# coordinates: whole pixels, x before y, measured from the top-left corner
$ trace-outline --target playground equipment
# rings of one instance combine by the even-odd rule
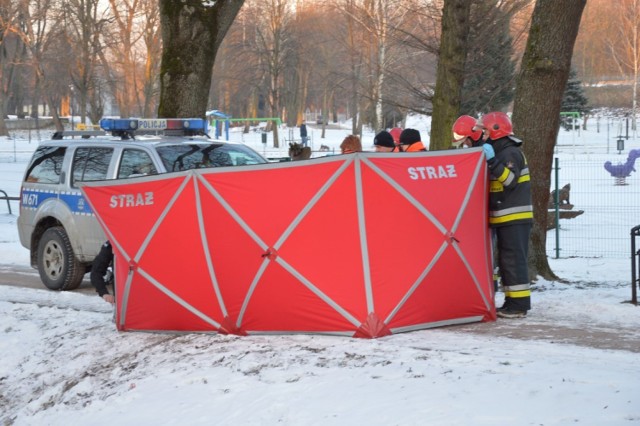
[[[209,121],[210,128],[214,129],[214,138],[217,139],[221,137],[224,128],[224,136],[225,140],[229,140],[229,128],[231,122],[265,122],[272,121],[279,127],[282,123],[279,117],[257,118],[231,118],[231,116],[217,110],[207,111],[206,115]]]
[[[626,185],[626,177],[630,176],[632,172],[636,171],[634,167],[635,161],[638,158],[640,158],[640,149],[635,149],[630,151],[625,163],[619,163],[614,165],[609,161],[604,162],[604,168],[608,171],[615,180],[615,185]]]

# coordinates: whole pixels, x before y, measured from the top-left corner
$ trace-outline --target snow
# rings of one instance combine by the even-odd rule
[[[532,309],[527,318],[411,332],[374,340],[327,336],[292,335],[244,337],[202,334],[120,333],[114,329],[111,307],[83,285],[85,291],[63,292],[0,285],[0,423],[18,425],[118,424],[315,425],[493,425],[502,424],[525,425],[619,425],[640,424],[640,308],[626,302],[631,296],[630,258],[549,258],[553,271],[568,282],[551,282],[540,279],[532,286]],[[21,176],[37,143],[19,135],[16,140],[0,140],[0,187],[14,197],[19,193]],[[9,266],[29,273],[29,252],[20,245],[16,227],[18,202],[12,202],[13,215],[8,214],[5,203],[0,201],[0,274],[5,274]],[[579,135],[561,131],[558,155],[568,160],[605,154],[605,146],[582,147],[590,141],[588,130]],[[320,138],[320,129],[308,125],[314,150],[323,144],[335,149],[351,129],[345,125],[327,130],[326,139]],[[259,132],[247,134],[232,132],[231,137],[267,153]],[[411,122],[426,138],[429,121]],[[364,134],[364,149],[372,149],[373,132]],[[640,185],[640,177],[634,174],[629,180],[631,185]],[[628,140],[627,150],[640,147],[636,140]],[[276,153],[269,147],[269,156],[286,155],[284,148]]]

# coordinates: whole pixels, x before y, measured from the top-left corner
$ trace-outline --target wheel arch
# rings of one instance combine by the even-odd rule
[[[58,226],[62,226],[67,231],[63,224],[59,220],[51,216],[47,216],[40,219],[34,228],[31,237],[30,262],[32,267],[37,268],[37,260],[38,246],[41,238],[45,231],[50,228]]]

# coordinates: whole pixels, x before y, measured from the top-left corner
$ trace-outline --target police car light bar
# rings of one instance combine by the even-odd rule
[[[177,133],[187,135],[206,135],[208,124],[206,120],[194,118],[178,119],[139,119],[131,118],[129,119],[100,119],[100,127],[104,130],[120,135],[149,132],[160,132],[169,131],[173,134]]]
[[[101,119],[99,123],[101,128],[106,131],[135,131],[138,127],[138,120],[134,119]]]

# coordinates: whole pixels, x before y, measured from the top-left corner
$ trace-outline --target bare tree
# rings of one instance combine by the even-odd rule
[[[617,19],[615,27],[615,33],[607,37],[607,45],[611,53],[611,57],[619,69],[622,75],[632,74],[632,111],[633,129],[636,129],[637,95],[638,97],[638,79],[640,75],[640,0],[623,0],[617,6]]]
[[[210,104],[215,106],[215,108],[235,117],[257,118],[266,116],[264,99],[266,94],[265,71],[260,64],[261,59],[257,52],[256,40],[255,36],[257,23],[256,18],[257,14],[252,8],[253,2],[247,2],[243,7],[220,47],[213,71],[213,78],[210,90]],[[245,132],[249,131],[250,122],[246,121],[245,126]]]
[[[163,44],[163,50],[160,71],[160,102],[158,112],[158,117],[201,117],[205,116],[213,66],[218,49],[245,0],[231,0],[212,2],[207,2],[196,0],[186,0],[178,2],[171,0],[160,0],[160,14]]]
[[[142,26],[142,38],[145,48],[142,60],[144,63],[144,71],[141,80],[142,92],[141,90],[142,101],[137,102],[142,104],[142,113],[144,117],[151,117],[155,115],[155,107],[157,103],[158,87],[158,76],[162,46],[160,32],[160,21],[158,4],[156,0],[141,0]]]
[[[393,28],[401,27],[407,11],[406,1],[390,0],[343,0],[336,3],[340,11],[345,15],[347,20],[346,35],[341,35],[347,44],[348,49],[358,62],[351,61],[351,82],[357,82],[357,91],[359,99],[359,112],[366,115],[365,120],[375,129],[382,129],[385,122],[384,116],[385,90],[387,83],[387,77],[395,67],[403,62],[398,60],[398,52],[394,48]]]
[[[329,8],[320,8],[305,2],[296,2],[295,15],[290,28],[291,38],[291,52],[288,56],[285,67],[285,84],[283,92],[285,96],[285,106],[290,113],[286,115],[288,126],[299,125],[304,118],[307,107],[310,90],[310,85],[314,82],[312,78],[317,70],[322,67],[318,58],[318,46],[325,46],[327,39],[327,28],[330,27],[331,18],[335,16]],[[331,23],[335,26],[335,20]]]
[[[353,119],[352,122],[352,134],[362,134],[362,116],[360,106],[362,102],[362,98],[359,94],[359,83],[363,70],[359,63],[363,62],[361,50],[358,47],[362,38],[356,30],[354,17],[354,12],[347,13],[346,31],[347,37],[345,37],[347,48],[350,53],[349,58],[349,73],[347,79],[351,93],[351,97],[349,103]],[[348,12],[354,8],[352,1],[348,1],[346,7]]]
[[[560,109],[565,87],[569,76],[572,54],[576,37],[586,0],[567,0],[560,2],[553,0],[537,0],[533,13],[526,50],[523,57],[520,72],[517,78],[513,117],[514,128],[516,135],[524,140],[524,151],[527,157],[530,171],[534,213],[534,224],[531,237],[529,261],[531,277],[539,275],[547,279],[558,279],[549,267],[546,254],[547,210],[549,195],[553,154],[559,129]]]
[[[14,20],[17,15],[12,1],[8,0],[0,0],[0,136],[8,136],[8,130],[5,122],[6,110],[6,100],[8,97],[8,79],[5,73],[9,68],[8,60],[7,39],[15,24]]]
[[[22,20],[21,30],[18,32],[29,52],[33,70],[39,82],[41,82],[45,100],[49,108],[57,131],[62,131],[64,128],[60,119],[55,98],[56,86],[60,83],[49,77],[49,73],[46,68],[46,56],[59,34],[51,29],[62,27],[62,21],[60,15],[55,15],[56,9],[54,0],[38,0],[32,1],[20,0],[18,11]]]
[[[353,16],[353,19],[361,25],[366,33],[370,34],[371,42],[367,46],[371,53],[368,57],[369,77],[370,80],[368,96],[374,108],[372,127],[375,129],[380,130],[383,123],[383,108],[382,95],[385,82],[385,68],[387,67],[388,55],[388,34],[389,30],[388,25],[388,21],[391,17],[392,13],[402,9],[396,7],[395,2],[386,0],[372,0],[370,1],[365,1]]]
[[[270,110],[270,117],[279,117],[281,110],[281,98],[282,80],[287,57],[290,53],[290,33],[289,28],[293,16],[286,0],[260,0],[255,9],[258,14],[256,30],[256,39],[260,63],[264,69],[268,84],[268,94],[267,98]],[[272,126],[274,147],[279,147],[278,126]]]
[[[107,21],[104,11],[100,11],[100,0],[68,0],[64,6],[64,30],[67,34],[67,41],[71,52],[69,66],[69,73],[79,108],[80,121],[84,123],[87,117],[87,105],[97,106],[96,100],[89,97],[99,96],[95,88],[97,78],[96,73],[99,59],[98,50],[102,49],[100,42],[100,36]]]
[[[141,32],[137,31],[136,26],[136,19],[139,13],[141,0],[109,0],[115,23],[117,29],[115,33],[114,42],[111,47],[109,60],[113,69],[113,64],[117,64],[119,77],[118,84],[112,85],[115,90],[114,95],[118,103],[121,116],[126,117],[134,115],[136,101],[138,89],[138,83],[136,75],[135,45],[142,36]],[[138,115],[142,112],[138,110]]]

